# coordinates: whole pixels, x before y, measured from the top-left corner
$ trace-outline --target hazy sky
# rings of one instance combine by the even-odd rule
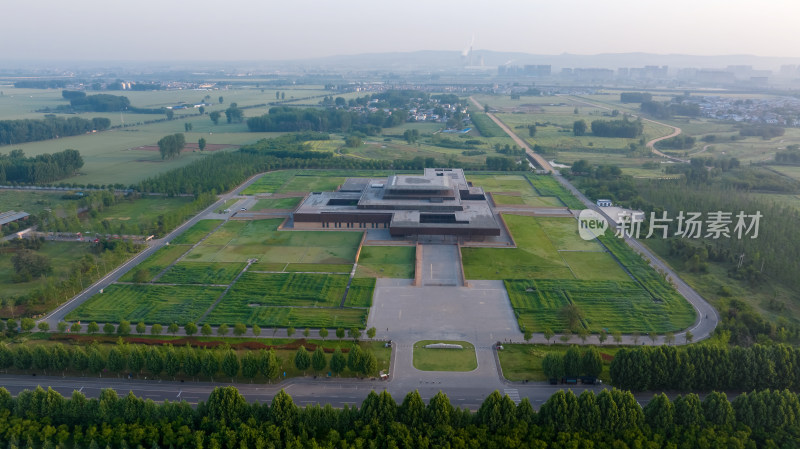
[[[275,60],[379,52],[429,50],[465,50],[474,34],[474,48],[540,54],[586,54],[632,52],[701,54],[745,54],[793,57],[800,56],[799,32],[800,0],[490,0],[158,0],[8,0],[0,6],[0,59],[160,60]]]

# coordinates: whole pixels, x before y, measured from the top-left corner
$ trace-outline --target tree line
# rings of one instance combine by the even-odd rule
[[[592,134],[599,137],[630,138],[635,138],[641,136],[644,127],[641,120],[631,121],[626,119],[622,120],[596,120],[592,121],[591,126]]]
[[[263,139],[255,144],[241,147],[239,151],[231,152],[218,152],[193,162],[185,166],[145,180],[138,185],[132,187],[141,192],[158,192],[170,195],[183,194],[197,194],[205,192],[225,192],[237,186],[253,175],[267,171],[283,169],[323,169],[382,170],[416,170],[436,166],[436,159],[419,157],[409,160],[380,160],[333,157],[331,153],[314,151],[302,144],[307,140],[314,140],[325,133],[308,133],[290,134],[276,138]],[[446,162],[446,166],[467,169],[486,169],[489,164],[468,164],[452,158]],[[507,158],[497,163],[497,169],[525,169],[525,164],[519,164]]]
[[[757,344],[751,347],[721,347],[706,345],[691,345],[683,347],[664,346],[624,348],[616,353],[610,367],[611,382],[617,387],[634,391],[655,390],[709,391],[713,389],[746,391],[756,389],[800,389],[800,348],[780,344],[768,346]]]
[[[249,130],[253,132],[289,132],[306,131],[329,132],[335,131],[344,133],[356,131],[369,135],[376,135],[381,128],[395,126],[405,122],[407,114],[403,111],[395,111],[390,114],[382,110],[364,113],[339,109],[316,109],[312,108],[300,109],[282,106],[270,108],[269,113],[258,117],[250,117],[246,122]]]
[[[162,159],[173,159],[178,156],[179,156],[185,145],[185,137],[183,133],[175,133],[177,134],[168,135],[160,139],[157,143]]]
[[[32,157],[25,157],[23,150],[12,150],[9,155],[0,154],[0,183],[27,184],[42,184],[51,183],[71,176],[85,164],[79,152],[70,148],[61,152],[49,154],[43,154]]]
[[[799,435],[800,409],[797,396],[787,392],[762,391],[740,396],[730,403],[724,393],[712,393],[701,401],[697,395],[678,396],[673,402],[663,395],[655,396],[643,409],[630,393],[616,390],[595,393],[587,391],[578,396],[570,391],[556,391],[536,413],[526,397],[518,405],[496,391],[490,394],[475,413],[453,406],[446,395],[439,392],[426,404],[417,391],[408,393],[399,405],[388,392],[370,392],[360,406],[335,409],[329,405],[300,407],[282,390],[274,396],[270,404],[250,403],[232,386],[213,389],[208,399],[193,408],[186,401],[157,403],[137,397],[131,393],[121,398],[112,390],[103,390],[98,398],[88,398],[76,391],[67,399],[52,389],[24,391],[15,398],[4,388],[0,388],[0,437],[12,447],[109,448],[146,447],[151,448],[184,447],[232,448],[247,447],[334,447],[346,449],[368,447],[411,448],[462,447],[576,448],[681,447],[793,447]]]
[[[600,375],[603,365],[602,357],[596,347],[590,346],[581,352],[576,345],[572,345],[564,354],[552,352],[548,353],[542,361],[542,368],[546,377],[553,379],[585,377],[596,378]]]
[[[220,349],[186,347],[134,345],[122,344],[121,340],[114,346],[107,350],[97,345],[68,347],[60,344],[50,345],[0,345],[0,371],[12,369],[19,372],[64,375],[70,373],[84,375],[88,373],[97,376],[109,372],[118,375],[145,376],[158,379],[163,375],[173,380],[180,375],[195,379],[201,377],[212,380],[220,374],[232,381],[239,376],[251,382],[255,379],[271,382],[279,378],[284,369],[274,349],[248,350],[238,352],[228,347]],[[295,352],[292,361],[297,370],[304,373],[310,370],[317,375],[328,371],[336,377],[347,369],[353,374],[368,376],[377,374],[377,359],[372,351],[362,349],[357,343],[343,351],[337,347],[329,357],[320,345],[311,352],[301,345]],[[23,329],[33,327],[33,319],[23,319],[20,323]],[[6,326],[16,326],[16,322],[10,323]]]
[[[74,117],[66,118],[51,116],[41,119],[0,120],[0,145],[9,145],[85,134],[94,130],[101,131],[110,128],[110,120],[106,118],[94,118],[90,120]]]

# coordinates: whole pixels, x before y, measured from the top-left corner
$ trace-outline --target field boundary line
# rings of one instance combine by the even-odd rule
[[[203,313],[198,320],[198,323],[202,323],[211,312],[222,300],[226,296],[229,291],[243,274],[248,271],[248,269],[257,259],[248,259],[247,264],[227,287],[220,295],[210,307]]]

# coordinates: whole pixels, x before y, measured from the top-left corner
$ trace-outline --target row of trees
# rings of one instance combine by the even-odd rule
[[[599,137],[630,138],[636,138],[642,135],[644,126],[641,120],[631,121],[624,119],[622,120],[612,120],[608,121],[602,120],[596,120],[592,121],[591,126],[592,134]]]
[[[0,120],[0,145],[9,145],[78,135],[93,131],[101,131],[110,128],[110,120],[106,118],[85,119],[77,117],[66,118],[51,116],[47,116],[43,119]]]
[[[71,176],[85,164],[79,151],[68,149],[61,152],[38,155],[34,157],[25,157],[23,150],[14,150],[8,155],[0,154],[0,183],[33,184],[42,184],[51,183]]]
[[[0,411],[8,425],[0,426],[0,437],[12,447],[113,448],[142,447],[154,448],[169,447],[335,447],[347,449],[362,447],[521,447],[541,448],[591,447],[601,449],[637,447],[794,447],[800,432],[800,407],[797,396],[791,393],[766,391],[739,396],[731,403],[723,393],[712,393],[701,401],[696,395],[679,396],[673,402],[663,395],[656,396],[643,409],[629,392],[603,390],[598,394],[587,391],[578,396],[569,391],[555,392],[536,413],[526,398],[518,405],[496,391],[489,395],[476,413],[453,407],[446,395],[439,391],[426,405],[418,392],[408,393],[399,405],[388,392],[371,392],[359,407],[333,408],[329,405],[299,408],[283,390],[277,393],[269,404],[251,404],[233,387],[216,388],[206,401],[194,408],[185,402],[157,404],[130,394],[121,398],[112,390],[103,390],[98,398],[87,399],[80,391],[66,399],[54,390],[23,391],[16,398],[0,387]]]
[[[332,131],[345,132],[359,131],[369,135],[375,135],[381,128],[395,126],[405,122],[407,114],[403,111],[395,111],[390,114],[381,110],[373,112],[359,112],[340,109],[299,109],[282,106],[270,108],[268,114],[247,119],[248,130],[255,132],[285,132],[308,131],[328,132]]]
[[[23,372],[35,372],[64,375],[69,371],[74,373],[100,375],[107,370],[118,375],[128,373],[138,376],[143,375],[157,378],[163,374],[173,379],[180,375],[192,378],[203,377],[213,380],[220,372],[233,381],[239,376],[251,381],[258,378],[268,381],[276,380],[285,369],[274,350],[246,350],[238,353],[229,347],[221,349],[195,348],[188,345],[182,348],[123,344],[119,343],[108,350],[95,344],[85,348],[81,346],[68,347],[61,345],[0,345],[0,370],[12,369]],[[319,374],[329,369],[332,374],[338,375],[346,369],[355,374],[372,375],[377,372],[377,357],[372,353],[356,344],[344,351],[337,347],[329,358],[322,347],[318,346],[311,352],[301,345],[292,359],[295,367],[303,373],[310,369]]]
[[[602,370],[603,364],[602,358],[597,348],[590,346],[583,351],[579,350],[577,346],[573,345],[564,354],[551,352],[546,355],[542,362],[542,368],[545,375],[550,379],[560,379],[566,377],[575,378],[582,376],[595,378],[599,376]]]
[[[652,389],[693,390],[708,391],[712,389],[730,390],[770,389],[800,389],[800,348],[783,345],[766,346],[757,344],[751,347],[719,347],[707,345],[638,347],[618,351],[610,367],[611,382],[617,387],[638,391]]]

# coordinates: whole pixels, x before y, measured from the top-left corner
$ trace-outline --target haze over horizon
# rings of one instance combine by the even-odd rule
[[[777,0],[677,0],[667,3],[645,0],[566,0],[559,2],[499,0],[493,2],[444,0],[433,2],[414,0],[392,4],[363,0],[330,1],[252,2],[246,0],[175,2],[148,0],[125,4],[98,0],[19,2],[3,11],[4,23],[0,30],[0,52],[5,60],[112,61],[186,61],[293,60],[357,54],[433,50],[465,51],[474,38],[474,49],[546,55],[572,54],[584,55],[639,52],[661,54],[710,55],[751,55],[769,57],[799,57],[794,21],[800,14],[800,3]]]

